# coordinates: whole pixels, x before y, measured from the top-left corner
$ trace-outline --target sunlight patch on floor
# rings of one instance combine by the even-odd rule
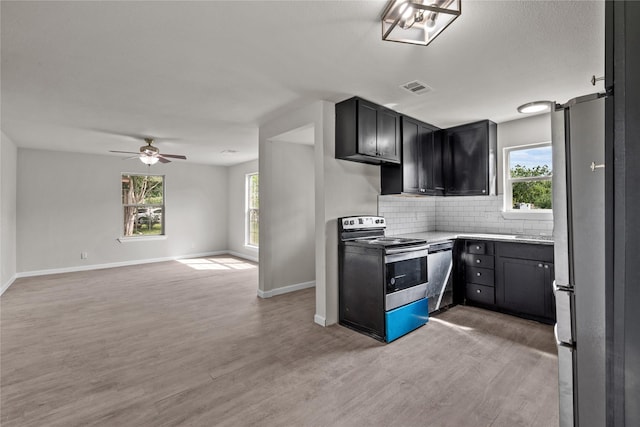
[[[254,269],[256,266],[238,259],[230,258],[197,258],[193,259],[184,259],[176,260],[180,263],[196,270],[232,270],[230,269],[241,270]]]
[[[199,259],[184,259],[177,261],[192,268],[196,270],[229,270],[230,268],[218,263],[213,262],[209,260],[205,259],[197,258]]]
[[[238,259],[232,258],[209,258],[210,261],[214,262],[219,263],[230,268],[240,270],[252,269],[256,268],[256,265]]]
[[[474,329],[470,327],[460,325],[453,323],[434,317],[430,317],[428,321],[433,322],[439,323],[447,327],[464,331],[473,331]]]

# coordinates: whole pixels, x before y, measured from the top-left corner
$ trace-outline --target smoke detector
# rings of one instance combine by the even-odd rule
[[[417,80],[415,80],[401,85],[400,87],[405,90],[415,95],[422,95],[429,92],[433,90],[433,89],[424,83]]]

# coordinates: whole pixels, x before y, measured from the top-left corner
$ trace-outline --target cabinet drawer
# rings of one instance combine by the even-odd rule
[[[466,282],[478,284],[488,286],[494,286],[494,271],[495,270],[491,269],[472,267],[466,267]]]
[[[486,252],[486,243],[484,242],[467,242],[467,248],[466,252],[470,254],[485,254]]]
[[[480,285],[471,283],[466,283],[466,296],[467,300],[469,300],[485,304],[495,304],[495,297],[494,288],[489,286]]]
[[[469,254],[466,258],[466,264],[470,267],[477,267],[493,269],[494,267],[494,257],[490,255],[481,255]]]

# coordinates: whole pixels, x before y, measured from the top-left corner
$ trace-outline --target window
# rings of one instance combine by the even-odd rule
[[[505,148],[505,166],[504,211],[509,212],[551,212],[552,206],[552,152],[551,143],[538,144]]]
[[[136,237],[145,236],[164,235],[164,176],[155,176],[132,174],[122,174],[121,180],[122,190],[123,222],[123,237]]]
[[[259,177],[258,173],[254,173],[246,175],[246,214],[245,237],[245,244],[249,246],[259,247]]]

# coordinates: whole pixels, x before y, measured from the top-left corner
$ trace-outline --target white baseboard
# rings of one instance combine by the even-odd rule
[[[129,261],[110,263],[68,267],[63,268],[40,270],[16,273],[16,278],[29,277],[74,272],[94,270],[144,264],[151,263],[171,261],[180,259],[222,255],[230,253],[227,251],[215,251],[213,252],[209,252],[168,257]]]
[[[305,282],[286,286],[267,291],[263,291],[258,288],[258,296],[261,298],[269,298],[274,296],[296,291],[313,287],[315,286],[315,281],[308,281],[310,282]]]
[[[319,325],[324,327],[327,326],[326,323],[326,318],[317,314],[315,314],[314,317],[314,322]]]
[[[259,261],[259,259],[260,258],[251,256],[237,252],[233,251],[227,251],[227,254],[231,255],[251,261],[258,263]]]
[[[16,280],[17,276],[15,273],[8,281],[7,283],[1,285],[3,286],[0,289],[0,296],[12,285],[15,280]]]

